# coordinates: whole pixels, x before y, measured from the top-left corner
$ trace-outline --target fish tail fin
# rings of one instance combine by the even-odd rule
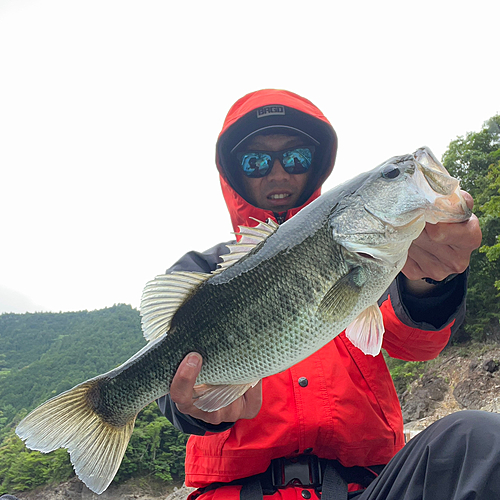
[[[37,408],[18,424],[15,432],[25,443],[28,448],[47,453],[59,448],[66,448],[70,454],[70,458],[77,475],[91,490],[98,494],[102,493],[110,484],[120,465],[134,427],[135,417],[122,426],[114,426],[104,421],[94,410],[91,403],[91,392],[98,380],[94,379],[78,386],[51,399]]]

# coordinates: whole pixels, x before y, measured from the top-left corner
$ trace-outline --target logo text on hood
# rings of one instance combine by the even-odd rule
[[[268,116],[281,115],[285,115],[285,107],[281,105],[272,105],[263,107],[257,109],[257,118],[260,118]]]

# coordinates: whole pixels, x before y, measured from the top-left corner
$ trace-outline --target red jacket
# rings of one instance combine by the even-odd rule
[[[404,444],[402,416],[398,398],[382,354],[375,357],[365,355],[350,343],[343,333],[318,352],[286,371],[263,380],[263,404],[258,416],[251,420],[238,420],[232,428],[220,433],[208,433],[204,436],[190,436],[186,453],[186,485],[201,487],[213,482],[225,482],[263,472],[273,458],[298,455],[308,450],[322,458],[337,459],[345,466],[367,466],[387,463]],[[431,332],[405,326],[395,315],[390,300],[386,300],[381,307],[386,327],[383,346],[390,355],[409,360],[427,360],[436,357],[449,341],[450,327]],[[309,382],[305,388],[298,384],[302,376]]]
[[[393,383],[382,354],[375,357],[365,355],[350,343],[343,332],[319,351],[286,371],[263,380],[263,405],[255,419],[237,421],[232,427],[222,432],[207,432],[203,435],[192,435],[188,441],[186,455],[186,482],[188,486],[203,487],[214,482],[226,482],[263,472],[269,466],[271,459],[302,454],[306,451],[322,458],[336,459],[346,466],[367,466],[387,463],[404,444],[402,414]],[[228,171],[231,167],[229,158],[223,155],[229,144],[220,145],[233,133],[232,142],[240,138],[236,132],[239,120],[262,106],[281,104],[292,107],[313,117],[320,125],[320,142],[328,147],[328,152],[323,151],[323,164],[310,190],[306,205],[320,194],[321,185],[333,168],[336,149],[336,136],[328,121],[312,103],[294,94],[283,91],[264,90],[245,96],[231,108],[218,141],[217,163],[221,178],[222,191],[234,226],[256,224],[250,217],[262,220],[275,215],[251,205],[237,193]],[[446,345],[450,337],[453,316],[441,330],[428,325],[419,328],[407,317],[404,323],[395,312],[395,308],[401,310],[400,295],[395,283],[390,290],[392,296],[381,305],[386,329],[383,346],[389,355],[407,360],[427,360],[436,357]],[[196,258],[190,260],[191,271],[193,261],[206,271],[204,254],[196,254]],[[284,216],[289,219],[300,207],[288,211]],[[184,266],[180,264],[171,269],[179,270]],[[240,487],[232,487],[236,496]]]

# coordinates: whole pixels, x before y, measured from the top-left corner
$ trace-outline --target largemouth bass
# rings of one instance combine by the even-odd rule
[[[281,372],[312,354],[345,329],[349,339],[366,354],[377,355],[381,348],[384,325],[377,302],[404,265],[410,244],[422,231],[426,222],[462,222],[471,215],[460,192],[458,181],[450,176],[427,148],[421,148],[412,155],[394,157],[378,167],[327,192],[281,226],[261,222],[254,228],[241,228],[240,242],[231,246],[220,269],[211,274],[183,272],[159,276],[145,286],[141,306],[144,335],[150,342],[121,366],[85,382],[39,406],[18,425],[16,431],[30,449],[49,452],[61,447],[67,448],[77,475],[96,493],[104,492],[116,474],[126,449],[138,412],[151,402],[167,393],[178,365],[188,352],[197,351],[203,356],[204,362],[196,386],[196,406],[210,412],[231,403],[262,378]]]

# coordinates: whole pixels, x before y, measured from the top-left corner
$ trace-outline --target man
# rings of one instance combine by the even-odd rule
[[[160,408],[179,429],[191,434],[186,452],[186,485],[199,488],[192,497],[247,498],[310,498],[322,490],[322,499],[345,498],[357,495],[362,499],[445,498],[470,498],[460,492],[473,488],[480,498],[493,498],[492,492],[500,495],[500,479],[489,480],[499,467],[500,441],[490,429],[500,437],[500,417],[479,412],[465,412],[432,427],[404,446],[402,417],[398,399],[382,355],[366,356],[351,344],[343,332],[318,352],[286,371],[265,379],[232,404],[212,413],[203,412],[192,404],[193,387],[203,361],[198,353],[189,354],[180,365],[168,396],[159,400]],[[333,169],[337,148],[337,137],[329,122],[311,102],[293,93],[277,90],[262,90],[243,97],[229,111],[217,143],[216,158],[223,193],[235,231],[239,225],[255,226],[254,219],[272,218],[281,224],[320,195],[321,186]],[[429,225],[411,247],[406,265],[380,302],[386,329],[383,346],[390,355],[408,360],[427,360],[436,357],[449,341],[452,332],[463,320],[468,264],[472,250],[480,245],[481,235],[477,219],[473,217],[465,223]],[[227,252],[221,244],[203,253],[190,252],[167,271],[183,270],[209,272],[216,268],[219,255]],[[476,460],[487,444],[491,459],[478,468]],[[458,484],[465,481],[460,471],[470,470],[475,479],[458,491]],[[470,207],[473,199],[465,195]]]

